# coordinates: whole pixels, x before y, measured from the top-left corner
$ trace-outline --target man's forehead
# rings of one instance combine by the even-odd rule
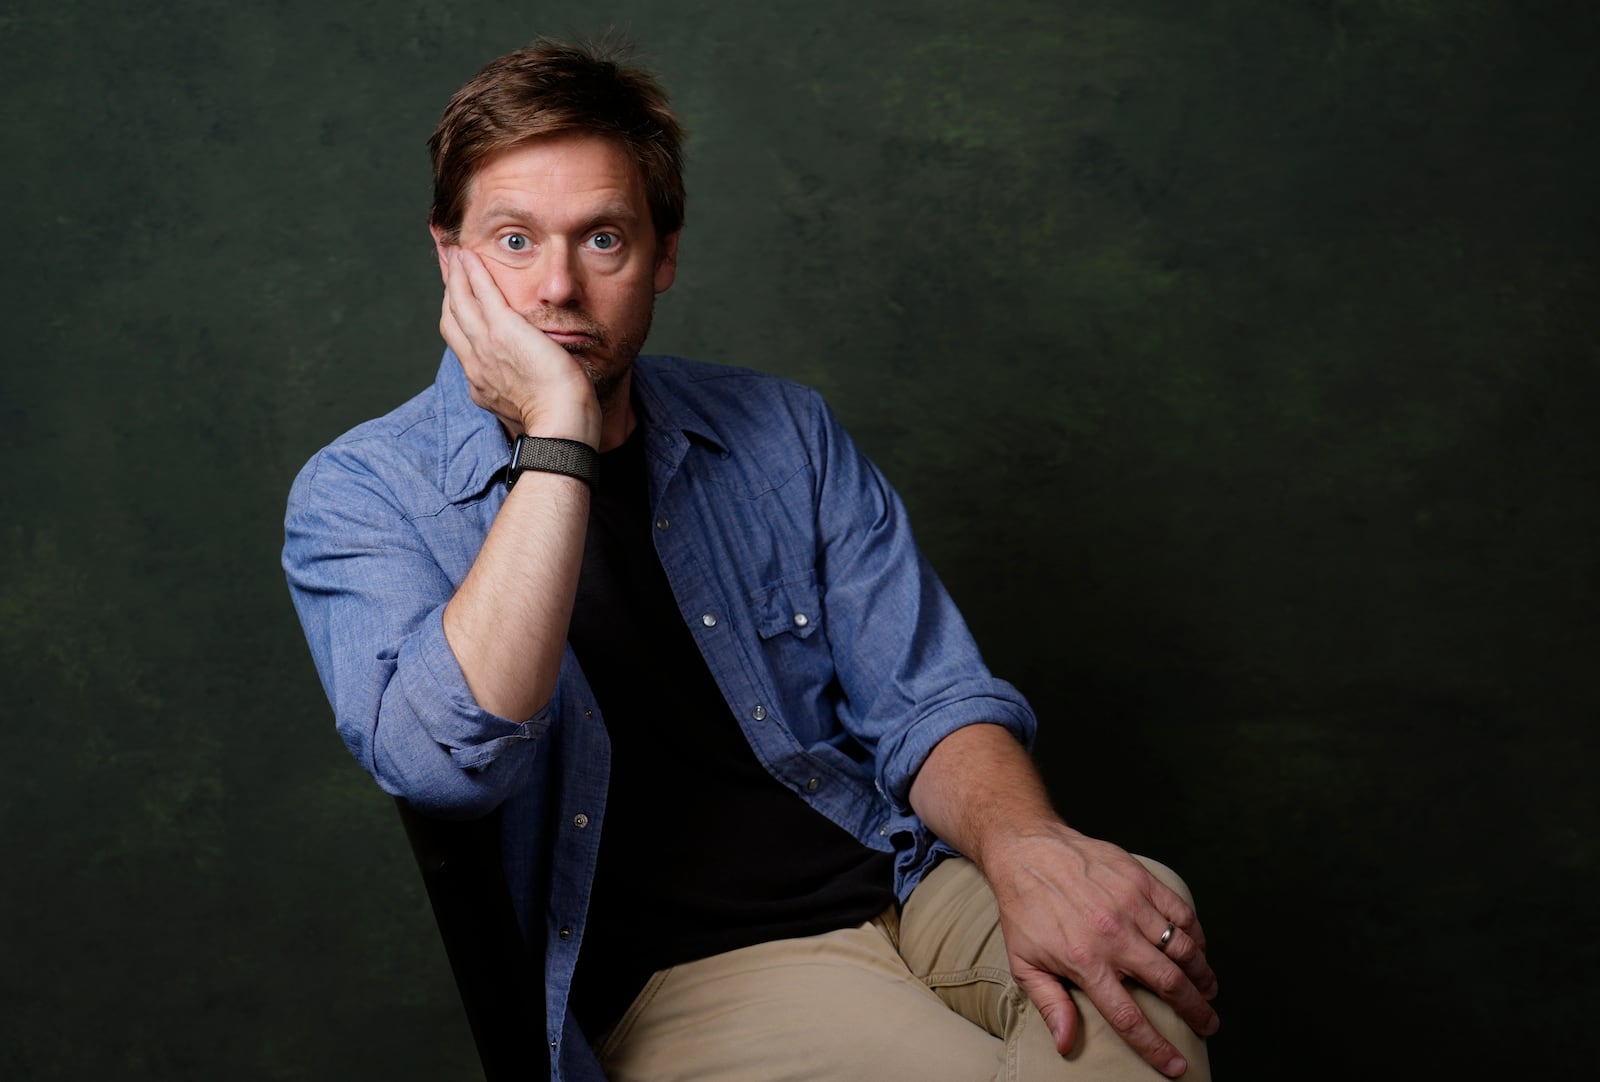
[[[532,202],[493,197],[496,193],[491,193],[491,198],[480,207],[469,207],[469,216],[486,223],[510,222],[534,224],[546,216],[540,212],[549,210],[558,211],[565,206],[581,212],[585,221],[603,221],[625,225],[637,223],[642,218],[643,210],[624,198],[585,203],[580,206],[574,202],[553,198]]]
[[[639,166],[618,143],[602,136],[569,134],[539,137],[500,152],[487,159],[471,177],[465,190],[468,216],[526,213],[532,204],[552,207],[569,203],[609,204],[614,212],[637,218],[646,213],[646,196]]]

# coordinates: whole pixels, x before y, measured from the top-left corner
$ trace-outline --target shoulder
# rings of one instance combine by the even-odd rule
[[[354,426],[317,451],[300,470],[289,493],[289,513],[338,500],[346,500],[363,493],[388,496],[390,501],[402,505],[434,502],[443,497],[439,490],[443,403],[436,387],[431,386],[388,413]]]

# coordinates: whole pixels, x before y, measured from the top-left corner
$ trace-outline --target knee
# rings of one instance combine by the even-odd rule
[[[1192,893],[1185,882],[1174,870],[1158,861],[1135,853],[1135,858],[1154,876],[1181,896],[1192,908],[1195,904]]]

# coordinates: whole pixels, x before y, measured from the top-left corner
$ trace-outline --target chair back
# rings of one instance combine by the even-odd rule
[[[420,870],[487,1082],[525,1081],[550,1078],[550,1054],[545,1039],[544,943],[529,943],[523,935],[507,887],[501,861],[500,811],[470,822],[430,818],[397,797],[400,816]]]

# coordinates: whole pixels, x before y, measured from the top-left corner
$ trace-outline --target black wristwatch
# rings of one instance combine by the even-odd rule
[[[521,473],[527,469],[564,474],[582,480],[592,488],[598,480],[598,457],[595,449],[580,441],[559,438],[537,437],[524,434],[517,437],[505,475],[505,482],[508,488],[514,485]]]

